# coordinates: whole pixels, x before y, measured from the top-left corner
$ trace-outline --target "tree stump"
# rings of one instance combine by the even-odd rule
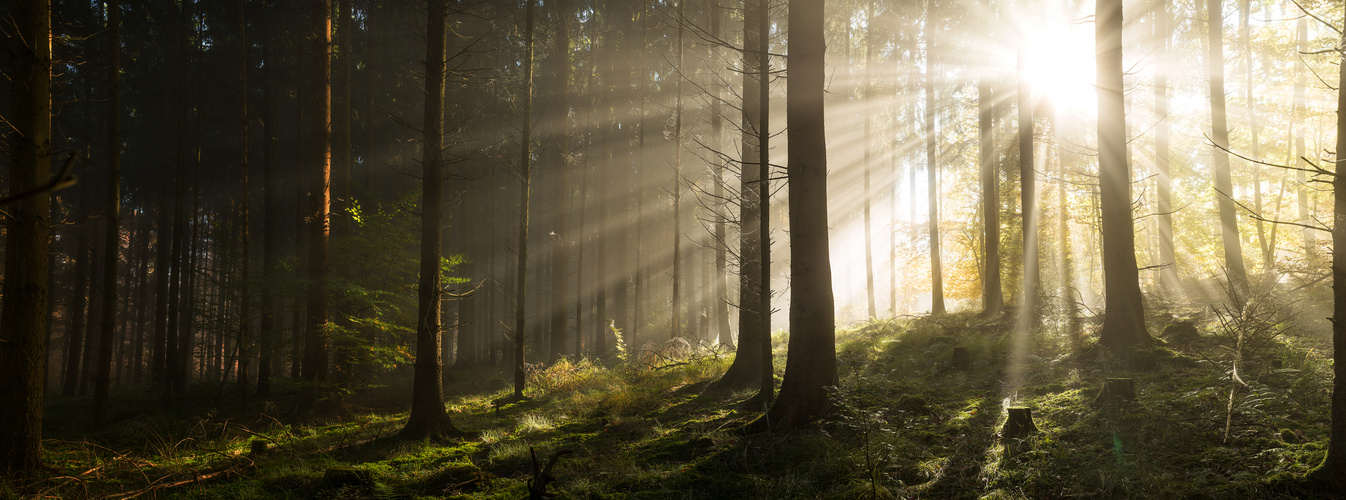
[[[266,452],[268,448],[268,445],[266,441],[259,439],[255,439],[250,442],[250,455],[260,455]]]
[[[1006,439],[1013,439],[1020,438],[1038,432],[1038,428],[1035,426],[1030,407],[1012,407],[1008,409],[1008,417],[1002,429],[1002,437]]]
[[[1134,400],[1136,395],[1134,379],[1128,378],[1108,378],[1105,382],[1103,387],[1094,402],[1094,406],[1105,406],[1116,403],[1128,403]]]
[[[951,369],[955,371],[969,371],[972,367],[972,361],[970,351],[965,347],[955,347],[953,350],[950,362]]]

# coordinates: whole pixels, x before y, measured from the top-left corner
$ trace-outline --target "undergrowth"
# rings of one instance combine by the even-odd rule
[[[1295,493],[1269,489],[1266,478],[1302,474],[1321,460],[1325,443],[1330,366],[1310,334],[1288,323],[1256,326],[1278,332],[1255,351],[1245,349],[1238,361],[1241,385],[1231,411],[1229,361],[1209,353],[1227,352],[1230,318],[1200,311],[1185,313],[1198,335],[1164,340],[1142,358],[1116,359],[1087,343],[1076,347],[1062,324],[1017,331],[1013,321],[964,315],[876,321],[856,325],[838,334],[839,386],[833,389],[834,412],[819,424],[788,432],[744,435],[738,430],[764,408],[744,405],[754,392],[712,392],[705,387],[724,372],[733,356],[719,347],[681,343],[629,353],[625,363],[570,358],[528,369],[528,399],[505,399],[512,392],[494,366],[451,374],[446,404],[456,426],[474,433],[471,438],[442,441],[399,441],[392,438],[405,419],[408,379],[350,395],[341,412],[305,422],[290,418],[288,394],[262,403],[251,412],[218,413],[207,390],[165,404],[157,394],[123,394],[115,406],[128,409],[111,427],[87,439],[75,418],[83,402],[57,399],[49,409],[46,475],[3,484],[0,495],[75,498],[525,498],[535,453],[541,461],[563,450],[551,488],[561,498],[1178,498],[1272,498]],[[1009,406],[1031,407],[1039,431],[1023,439],[1003,439],[998,432]],[[1138,397],[1124,405],[1096,406],[1094,401],[1105,378],[1134,378]],[[952,364],[954,348],[967,349],[971,367]],[[1017,336],[1028,347],[1017,359],[1006,359]],[[777,375],[783,371],[784,338],[777,338]],[[248,451],[255,440],[269,445],[260,455]],[[1152,332],[1163,332],[1167,317],[1152,323]]]

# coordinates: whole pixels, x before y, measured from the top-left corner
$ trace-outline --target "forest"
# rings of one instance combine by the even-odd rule
[[[1346,268],[1345,179],[1335,176],[1346,139],[1346,4],[1319,0],[10,0],[0,6],[0,134],[0,259],[0,498],[407,498],[1346,498],[1346,367],[1333,359],[1346,345]]]

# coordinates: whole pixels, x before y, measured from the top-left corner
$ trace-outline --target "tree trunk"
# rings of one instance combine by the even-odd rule
[[[990,76],[982,75],[978,81],[979,168],[981,176],[984,266],[983,277],[983,315],[992,316],[1002,314],[1004,303],[1001,280],[1000,257],[1000,226],[999,179],[993,141],[993,106],[994,98],[991,91]]]
[[[108,104],[108,151],[107,194],[105,220],[106,230],[103,255],[104,265],[104,287],[98,361],[95,378],[94,401],[92,412],[92,427],[101,427],[105,421],[110,388],[114,334],[115,330],[117,303],[116,282],[118,251],[121,243],[119,223],[120,217],[120,24],[120,6],[118,0],[107,0],[105,5],[108,13]]]
[[[932,297],[931,314],[937,315],[945,313],[943,293],[943,282],[940,246],[938,201],[939,195],[938,179],[936,115],[934,61],[935,51],[933,38],[935,17],[933,7],[929,2],[926,9],[925,38],[926,51],[925,70],[925,124],[928,213],[928,231],[930,255]]]
[[[1019,314],[1023,318],[1027,318],[1030,324],[1038,324],[1037,311],[1038,290],[1040,282],[1038,240],[1039,212],[1036,184],[1036,174],[1034,162],[1034,118],[1031,86],[1025,74],[1025,44],[1021,41],[1018,48],[1018,80],[1017,99],[1018,121],[1019,163],[1021,193],[1023,263],[1022,295]]]
[[[758,83],[763,63],[760,52],[752,49],[760,46],[760,0],[745,0],[744,23],[744,70],[742,74],[743,98],[741,121],[740,203],[739,292],[739,331],[738,348],[734,361],[714,386],[734,389],[750,387],[760,379],[763,369],[762,337],[765,333],[764,322],[760,313],[761,281],[761,236],[759,192],[755,188],[759,182],[760,168],[755,168],[758,161],[756,148],[759,137],[757,131],[764,128],[760,121],[760,108],[767,106]]]
[[[1182,286],[1178,275],[1176,258],[1173,241],[1172,174],[1170,159],[1170,129],[1168,97],[1168,53],[1170,33],[1170,17],[1167,11],[1167,0],[1159,0],[1154,9],[1155,17],[1154,28],[1156,37],[1160,39],[1156,52],[1156,71],[1154,88],[1155,112],[1158,122],[1155,126],[1155,146],[1156,160],[1158,229],[1161,271],[1160,276],[1160,284],[1171,296],[1181,294]]]
[[[62,391],[63,398],[76,396],[80,378],[80,370],[84,344],[87,297],[91,255],[89,241],[92,231],[89,225],[75,227],[74,236],[77,240],[75,256],[73,293],[67,307],[67,312],[70,322],[67,326],[65,366]],[[87,205],[89,183],[81,183],[79,193],[78,212],[83,214]]]
[[[874,98],[874,53],[876,49],[875,40],[878,28],[874,24],[874,0],[869,0],[866,6],[866,26],[865,83],[863,111],[863,142],[864,146],[863,167],[863,217],[866,273],[868,317],[877,318],[874,276],[872,231],[871,224],[871,171],[873,167],[871,159],[871,125],[874,107],[869,104]]]
[[[1148,346],[1151,340],[1146,328],[1135,253],[1130,190],[1130,170],[1127,158],[1123,88],[1122,45],[1122,0],[1096,0],[1097,77],[1100,197],[1106,317],[1100,334],[1100,343],[1109,349],[1121,351],[1133,346]]]
[[[240,66],[239,70],[241,102],[240,106],[241,114],[240,120],[241,156],[240,172],[241,176],[241,197],[239,201],[239,220],[241,264],[239,311],[238,360],[237,386],[241,409],[247,409],[249,402],[248,395],[251,334],[251,314],[249,298],[250,248],[250,207],[251,197],[249,181],[250,129],[248,67],[248,52],[249,46],[246,34],[246,0],[239,0],[238,5],[239,36],[240,44]]]
[[[548,120],[552,155],[556,170],[551,182],[552,213],[551,220],[553,236],[550,240],[552,266],[551,283],[550,348],[548,359],[554,363],[565,351],[567,311],[566,302],[566,272],[568,268],[568,246],[571,240],[567,225],[568,177],[570,150],[568,113],[570,106],[569,86],[570,74],[569,51],[570,37],[569,24],[572,13],[570,0],[558,0],[553,6],[557,30],[554,36],[552,57],[557,60],[556,74],[552,80],[554,101],[551,105],[551,115]]]
[[[2,312],[0,318],[0,399],[0,455],[0,472],[34,471],[41,466],[42,419],[46,362],[47,287],[50,201],[49,194],[44,192],[26,198],[7,208],[8,214]],[[10,3],[8,19],[15,30],[7,33],[11,50],[6,71],[12,80],[9,121],[16,133],[12,135],[9,185],[11,193],[19,193],[46,183],[50,176],[51,124],[50,101],[51,77],[50,11],[48,0],[23,0]]]
[[[785,372],[780,394],[765,417],[769,425],[792,428],[818,420],[830,405],[826,388],[838,384],[835,350],[835,317],[828,230],[827,189],[827,156],[824,121],[824,0],[790,0],[788,19],[789,84],[787,88],[788,168],[790,246],[791,250],[790,279],[793,300],[789,303],[790,334]]]
[[[714,237],[715,269],[713,287],[714,315],[719,343],[732,347],[735,345],[730,324],[730,316],[728,304],[728,247],[726,220],[728,216],[729,205],[726,201],[724,174],[725,168],[725,159],[717,154],[717,158],[712,168],[715,222],[714,227]],[[717,75],[711,86],[711,146],[716,151],[723,151],[723,87]],[[710,26],[712,39],[719,39],[724,36],[722,27],[723,15],[719,1],[711,0],[710,5]],[[719,63],[719,46],[715,44],[708,44],[712,68]]]
[[[280,102],[279,88],[275,81],[274,64],[264,64],[263,69],[263,101],[262,105],[264,190],[263,195],[263,274],[269,277],[279,277],[280,226],[281,222],[280,195],[282,190],[278,161],[278,135],[280,128],[278,113]],[[269,397],[271,392],[271,374],[276,362],[272,352],[278,346],[277,315],[279,309],[276,305],[277,298],[270,287],[263,287],[261,291],[260,331],[257,339],[260,354],[257,378],[256,396],[260,398]],[[270,7],[262,18],[265,32],[263,49],[265,61],[275,61],[280,56],[275,49],[278,37],[273,24],[269,19],[274,13],[274,7]]]
[[[529,206],[531,194],[531,125],[533,45],[534,1],[526,0],[524,35],[525,52],[523,62],[524,79],[521,96],[522,106],[520,117],[521,127],[519,191],[520,195],[518,229],[518,246],[516,272],[514,335],[514,395],[517,399],[523,397],[526,379],[524,368],[525,362],[526,311],[527,282]]]
[[[408,438],[434,437],[456,432],[444,408],[442,388],[441,327],[441,231],[443,204],[443,165],[442,158],[444,117],[445,53],[447,0],[427,0],[426,84],[423,147],[423,190],[418,307],[417,342],[411,413],[401,435]]]
[[[683,92],[682,83],[685,77],[683,52],[684,20],[684,4],[686,0],[678,0],[677,5],[677,16],[678,22],[676,53],[677,74],[675,88],[675,125],[673,137],[675,142],[674,168],[673,169],[674,181],[671,195],[673,207],[672,258],[672,281],[671,338],[682,336],[682,296],[681,283],[683,278],[681,266],[681,188],[683,141],[682,133],[683,113]]]
[[[770,137],[769,104],[770,98],[769,85],[770,71],[770,0],[759,0],[757,28],[759,32],[757,40],[758,64],[756,68],[761,104],[756,108],[759,114],[757,124],[757,164],[759,169],[757,178],[759,214],[759,263],[761,276],[759,282],[758,312],[761,325],[758,340],[761,344],[759,354],[761,358],[758,396],[764,402],[772,400],[774,391],[774,370],[772,356],[771,321],[771,277],[770,200]],[[821,116],[816,124],[821,127]]]
[[[331,93],[330,80],[331,0],[312,0],[312,27],[313,31],[311,81],[313,86],[309,146],[309,175],[308,258],[307,267],[309,284],[305,320],[303,378],[308,383],[306,406],[316,403],[318,385],[327,382],[328,361],[327,300],[327,274],[328,240],[330,232],[330,196],[331,162],[329,139]]]
[[[1333,386],[1331,400],[1331,426],[1325,459],[1321,465],[1309,473],[1308,477],[1322,491],[1339,495],[1346,492],[1346,364],[1338,361],[1333,364]],[[1346,175],[1337,175],[1333,177],[1334,207],[1334,222],[1332,226],[1332,242],[1334,250],[1346,247],[1346,198]],[[1332,261],[1334,318],[1346,318],[1346,251],[1332,251]],[[1339,173],[1346,158],[1346,99],[1346,90],[1338,89],[1338,105],[1336,149],[1337,153],[1336,164]],[[1346,321],[1332,321],[1332,337],[1334,353],[1346,353]],[[1346,55],[1342,55],[1339,67],[1339,80],[1346,83]],[[1342,35],[1341,41],[1346,44],[1346,35]]]
[[[1306,103],[1305,94],[1306,80],[1305,71],[1306,63],[1302,62],[1295,65],[1295,80],[1293,94],[1292,128],[1294,132],[1294,156],[1287,164],[1292,165],[1297,164],[1305,155],[1305,145],[1303,121],[1306,114]],[[1307,226],[1314,223],[1309,207],[1309,193],[1307,175],[1303,170],[1296,170],[1296,182],[1299,187],[1297,199],[1299,223]],[[1316,230],[1305,227],[1300,231],[1306,261],[1312,264],[1317,258]],[[1296,51],[1303,52],[1308,50],[1307,22],[1302,16],[1296,23]]]
[[[1214,188],[1218,206],[1226,270],[1233,289],[1241,297],[1246,298],[1248,293],[1247,274],[1243,258],[1233,195],[1228,146],[1224,82],[1222,29],[1223,9],[1223,0],[1207,0],[1209,87],[1212,127],[1211,140],[1214,144],[1212,161],[1215,178]]]

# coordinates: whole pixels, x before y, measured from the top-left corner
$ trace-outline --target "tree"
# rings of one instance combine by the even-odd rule
[[[1036,173],[1034,163],[1034,121],[1032,89],[1025,72],[1025,44],[1021,39],[1018,49],[1018,85],[1017,94],[1019,162],[1021,193],[1021,208],[1023,219],[1022,239],[1023,249],[1023,292],[1019,314],[1035,324],[1038,320],[1036,312],[1040,277],[1037,238],[1038,240],[1039,214],[1036,186]]]
[[[925,102],[924,106],[927,180],[928,194],[928,230],[931,273],[932,299],[931,314],[937,315],[945,313],[940,245],[939,216],[939,197],[937,152],[938,140],[936,120],[935,83],[935,43],[933,39],[935,25],[934,1],[926,2],[925,43]]]
[[[331,166],[330,143],[331,88],[330,69],[331,25],[331,0],[311,0],[312,31],[310,79],[313,89],[310,113],[309,158],[309,197],[307,271],[309,283],[307,292],[302,373],[303,379],[310,384],[321,384],[327,381],[328,362],[327,275],[328,238],[330,233],[330,196]],[[316,403],[317,385],[309,385],[306,404]]]
[[[118,0],[108,0],[106,4],[108,15],[108,104],[108,152],[107,193],[105,221],[106,229],[104,244],[104,285],[102,313],[92,416],[93,427],[100,427],[105,420],[110,389],[113,345],[116,311],[116,280],[118,253],[121,242],[119,226],[120,200],[120,69],[120,6]]]
[[[788,157],[789,220],[791,256],[790,273],[792,298],[789,309],[790,334],[785,372],[779,396],[764,417],[770,425],[791,428],[815,421],[827,410],[829,403],[827,388],[838,384],[835,348],[835,317],[828,230],[827,189],[827,155],[824,122],[824,0],[790,0],[788,19],[788,73],[787,99]]]
[[[241,155],[240,171],[241,177],[241,197],[239,204],[240,255],[241,259],[240,296],[238,300],[239,314],[239,333],[237,342],[238,362],[238,369],[236,377],[240,406],[246,409],[248,405],[249,366],[251,358],[250,348],[251,338],[251,312],[249,300],[250,242],[250,215],[249,208],[251,197],[249,182],[249,157],[250,147],[248,102],[249,87],[248,80],[248,42],[246,36],[246,0],[238,0],[238,13],[240,52],[240,66],[239,73],[241,109],[240,123]]]
[[[0,422],[6,422],[0,429],[0,472],[9,473],[34,470],[41,465],[42,418],[46,364],[47,286],[50,200],[48,192],[38,192],[8,207],[8,233],[5,243],[5,278],[3,284],[3,304],[0,308]],[[16,132],[12,136],[9,186],[12,193],[22,193],[45,184],[50,176],[51,126],[51,34],[49,0],[21,0],[10,3],[8,21],[13,23],[13,30],[6,29],[10,53],[6,73],[12,78],[9,121]]]
[[[1157,0],[1157,4],[1154,8],[1154,34],[1159,40],[1155,55],[1156,69],[1154,89],[1155,115],[1159,120],[1155,127],[1155,153],[1156,159],[1158,230],[1161,268],[1160,283],[1170,294],[1181,290],[1173,241],[1172,176],[1170,161],[1170,122],[1168,118],[1168,54],[1170,31],[1170,21],[1167,9],[1167,0]]]
[[[571,241],[567,226],[567,205],[569,189],[567,178],[569,167],[570,146],[569,109],[570,105],[569,82],[571,73],[569,57],[570,39],[569,21],[573,13],[570,0],[557,0],[552,5],[556,25],[551,56],[556,59],[556,74],[552,80],[554,101],[549,109],[552,113],[548,121],[552,155],[556,170],[551,183],[552,210],[551,219],[553,236],[550,241],[552,266],[551,281],[551,291],[550,346],[548,360],[555,362],[565,351],[567,310],[566,305],[566,275],[568,259],[568,246]]]
[[[1146,328],[1135,253],[1130,188],[1130,170],[1127,159],[1123,88],[1122,45],[1122,0],[1096,0],[1096,31],[1099,167],[1099,181],[1105,289],[1105,319],[1100,335],[1100,343],[1111,350],[1119,351],[1135,346],[1148,346],[1150,338]]]
[[[447,17],[447,0],[427,0],[426,70],[423,148],[422,215],[420,251],[420,274],[418,286],[417,341],[411,413],[400,435],[411,438],[436,437],[457,432],[444,408],[441,345],[441,278],[443,187],[443,171],[442,148],[444,122],[445,36]]]
[[[873,168],[871,158],[873,147],[871,140],[871,123],[873,119],[874,107],[866,105],[864,109],[863,126],[863,142],[864,148],[862,168],[863,172],[863,216],[865,255],[865,266],[867,293],[867,311],[870,318],[877,318],[873,263],[873,247],[871,223],[871,172]],[[874,0],[869,0],[866,5],[865,66],[864,99],[868,101],[873,99],[875,94],[874,79],[874,53],[877,49],[875,39],[878,35],[874,17]]]
[[[713,385],[726,388],[748,388],[770,369],[762,365],[770,356],[770,352],[762,353],[763,346],[769,346],[769,309],[764,316],[760,308],[764,295],[762,257],[769,257],[769,248],[764,252],[765,240],[760,219],[765,218],[758,188],[761,172],[761,168],[752,168],[762,161],[758,149],[759,140],[768,133],[766,123],[762,121],[762,109],[769,106],[769,96],[761,90],[767,86],[759,82],[766,65],[761,34],[762,12],[767,6],[767,0],[744,0],[743,98],[741,113],[741,151],[739,219],[740,224],[739,265],[740,276],[739,297],[739,341],[735,359],[722,377]]]
[[[984,267],[983,274],[983,314],[989,316],[999,315],[1003,311],[1004,303],[1001,280],[1000,257],[1000,226],[999,179],[994,148],[994,104],[989,75],[982,75],[978,80],[978,113],[979,165],[981,177],[981,195],[982,199]]]
[[[1224,61],[1222,36],[1223,0],[1207,0],[1209,91],[1211,107],[1213,153],[1214,186],[1219,209],[1219,214],[1226,269],[1233,288],[1242,298],[1248,295],[1247,274],[1241,248],[1230,170],[1228,131],[1226,121],[1226,114],[1223,65]]]
[[[681,189],[683,142],[683,82],[686,77],[685,72],[683,47],[685,26],[684,9],[685,0],[677,0],[677,17],[678,27],[676,41],[676,71],[680,73],[676,79],[674,112],[675,116],[674,135],[675,149],[673,175],[674,181],[671,198],[673,207],[672,256],[672,284],[671,337],[675,338],[682,335],[682,318],[683,313],[681,283],[683,279],[681,265]]]
[[[516,270],[515,307],[515,316],[513,340],[514,346],[514,397],[522,399],[525,386],[526,376],[524,369],[525,359],[526,312],[525,308],[528,255],[528,230],[529,204],[531,193],[531,123],[532,87],[534,0],[526,0],[524,33],[523,86],[521,94],[522,106],[520,112],[521,133],[520,146],[519,180],[520,198],[518,216],[518,245]]]
[[[1337,251],[1346,247],[1346,175],[1341,175],[1346,164],[1346,90],[1338,88],[1337,136],[1336,141],[1336,174],[1332,180],[1334,201],[1333,206],[1332,240],[1333,318],[1346,318],[1346,251]],[[1322,464],[1308,474],[1307,478],[1320,490],[1337,494],[1346,493],[1346,364],[1336,359],[1339,354],[1334,354],[1333,373],[1333,386],[1331,398],[1331,424],[1326,455]],[[1332,342],[1335,353],[1346,353],[1346,321],[1332,321]],[[1339,81],[1346,82],[1346,54],[1342,54],[1339,66]],[[1346,43],[1346,34],[1342,34],[1340,43]]]

